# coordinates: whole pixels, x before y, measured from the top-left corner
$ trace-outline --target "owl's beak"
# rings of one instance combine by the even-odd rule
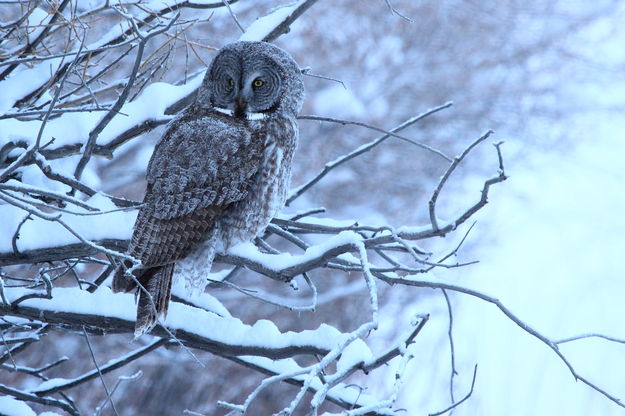
[[[247,106],[248,106],[247,102],[244,98],[239,96],[236,100],[235,103],[235,116],[240,117],[245,115],[247,111]]]

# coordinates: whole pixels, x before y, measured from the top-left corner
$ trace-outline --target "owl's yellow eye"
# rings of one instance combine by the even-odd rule
[[[232,78],[229,78],[227,82],[229,87],[233,87],[234,86],[234,82]]]
[[[254,80],[252,85],[256,88],[261,87],[264,85],[264,81],[258,78]]]

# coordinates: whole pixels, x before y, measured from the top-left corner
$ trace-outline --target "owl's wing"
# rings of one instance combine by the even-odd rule
[[[181,118],[171,126],[155,149],[147,173],[148,186],[143,205],[138,215],[128,253],[141,260],[144,268],[171,263],[185,256],[201,242],[214,223],[230,205],[245,198],[258,171],[262,158],[262,144],[252,140],[250,132],[242,123],[230,122],[211,116],[196,118]]]

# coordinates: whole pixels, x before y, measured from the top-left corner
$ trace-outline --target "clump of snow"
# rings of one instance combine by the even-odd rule
[[[258,321],[251,327],[247,333],[247,340],[252,343],[257,343],[261,344],[269,340],[274,339],[282,334],[273,322],[268,320],[263,319]]]
[[[319,258],[324,253],[334,248],[348,244],[359,244],[362,240],[359,234],[352,231],[343,231],[329,238],[320,244],[311,246],[301,255],[293,255],[289,253],[271,254],[261,253],[253,243],[249,242],[241,243],[229,249],[228,254],[246,258],[261,264],[266,268],[270,270],[278,271]]]
[[[207,292],[195,293],[196,292],[189,293],[185,286],[185,279],[180,279],[178,275],[175,275],[172,290],[172,294],[182,299],[184,299],[196,306],[215,313],[221,316],[230,317],[230,313],[221,302]],[[208,273],[208,277],[209,281],[215,280],[216,281],[221,281],[231,270],[225,270],[224,273]]]
[[[357,365],[360,363],[364,363],[370,360],[373,356],[373,355],[367,344],[361,339],[356,339],[345,348],[337,364],[337,372],[341,372]]]
[[[322,323],[317,330],[311,331],[303,331],[300,336],[299,342],[303,344],[310,344],[315,343],[318,339],[333,340],[328,344],[332,349],[341,340],[344,335],[337,329],[327,324]]]
[[[0,396],[0,414],[4,416],[37,416],[35,412],[25,403],[17,400],[11,397],[5,396]]]
[[[105,317],[119,318],[126,320],[134,320],[136,310],[134,296],[128,293],[123,293],[113,294],[109,288],[105,287],[100,287],[96,292],[92,293],[76,288],[61,288],[57,287],[52,289],[52,299],[40,298],[32,298],[24,301],[19,305],[34,307],[46,311],[60,311],[79,314],[98,315]],[[17,288],[4,288],[5,294],[9,302],[13,301],[26,294],[35,293],[41,293],[41,291],[34,291],[29,289]]]
[[[0,114],[4,114],[14,106],[15,102],[26,96],[49,80],[51,73],[55,73],[59,66],[62,62],[62,58],[54,58],[42,62],[31,68],[26,68],[12,73],[7,79],[0,82],[0,91],[3,91],[0,95]],[[5,120],[2,125],[9,124]],[[0,131],[5,128],[4,126]]]
[[[105,212],[99,215],[76,215],[69,213],[61,213],[61,219],[73,230],[86,239],[92,241],[104,239],[130,239],[133,225],[137,214],[137,210],[120,210],[106,197],[100,194],[96,194],[84,202]],[[25,222],[20,230],[17,246],[20,251],[77,243],[81,241],[58,222],[49,221],[35,216],[33,219]],[[12,238],[19,224],[28,213],[18,207],[6,204],[0,206],[0,236],[0,252],[7,252],[12,251]],[[78,207],[72,207],[72,210],[81,214],[94,214],[86,209]]]
[[[277,8],[267,15],[259,18],[251,24],[241,36],[238,40],[242,41],[259,41],[263,39],[281,23],[285,20],[302,4],[307,0],[299,0],[301,1],[289,5]]]
[[[300,332],[290,332],[281,333],[274,323],[264,320],[259,321],[252,326],[242,323],[239,319],[227,316],[222,317],[202,310],[177,303],[170,303],[170,309],[165,323],[169,328],[185,330],[228,345],[237,345],[273,348],[282,348],[293,345],[297,346],[314,345],[321,349],[332,349],[346,336],[336,329],[328,325],[322,324],[317,330],[307,330]]]
[[[38,386],[33,389],[31,389],[32,392],[36,392],[46,390],[57,387],[57,386],[62,385],[68,382],[68,379],[62,378],[53,378],[40,383]]]

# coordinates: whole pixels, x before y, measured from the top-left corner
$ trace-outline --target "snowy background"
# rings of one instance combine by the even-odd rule
[[[528,141],[511,131],[505,147],[513,158],[507,165],[508,183],[494,192],[490,205],[481,214],[471,252],[481,263],[453,274],[455,279],[496,296],[516,314],[544,334],[556,340],[584,334],[601,334],[625,340],[624,315],[625,267],[621,259],[625,249],[625,160],[625,85],[622,68],[624,34],[621,30],[614,32],[613,19],[624,15],[621,11],[594,23],[579,37],[571,37],[575,49],[596,65],[589,69],[580,62],[576,78],[564,80],[562,87],[570,102],[561,104],[591,108],[585,111],[573,112],[552,124],[539,119],[529,122],[523,136],[536,138]],[[457,355],[464,363],[461,392],[468,389],[473,362],[479,365],[475,396],[455,414],[553,415],[622,414],[623,410],[575,380],[555,354],[505,318],[498,310],[477,300],[461,297],[456,306],[455,323]],[[625,349],[623,344],[613,343],[594,337],[561,345],[561,350],[582,374],[615,396],[622,397],[625,387],[622,372],[625,367]],[[559,135],[560,146],[549,149],[540,146],[541,136]],[[621,71],[612,72],[620,63]]]
[[[625,149],[625,143],[617,121],[612,121],[605,133],[594,140],[578,143],[564,155],[530,148],[523,164],[508,164],[510,180],[493,194],[490,205],[483,212],[473,236],[474,242],[470,253],[481,262],[462,271],[438,272],[437,276],[455,281],[497,297],[518,316],[542,333],[556,340],[584,334],[601,334],[623,339],[625,335],[622,318],[625,311],[622,294],[625,289],[624,270],[621,257],[625,246],[624,192],[625,170],[622,159]],[[474,363],[478,364],[477,381],[472,399],[456,410],[455,414],[566,415],[620,415],[623,410],[574,379],[566,367],[552,351],[511,322],[496,308],[479,300],[457,295],[454,304],[454,326],[455,352],[460,374],[456,387],[456,398],[469,391]],[[561,350],[582,374],[618,397],[625,388],[622,376],[625,354],[623,344],[611,343],[599,338],[590,338],[561,345]],[[432,383],[443,391],[449,376],[449,362],[439,352],[446,347],[435,341],[442,335],[440,329],[421,346],[434,346],[414,368],[418,388],[408,387],[403,395],[406,403],[417,403],[424,408],[444,408],[444,397],[422,394]],[[437,357],[439,372],[434,376],[421,372],[429,357]],[[435,304],[440,324],[444,326],[446,307],[442,295]]]
[[[390,12],[381,1],[365,5],[354,0],[331,6],[323,0],[306,13],[278,44],[293,53],[300,65],[312,67],[310,71],[342,80],[347,88],[331,81],[307,78],[307,102],[304,113],[359,120],[388,128],[431,106],[454,100],[455,106],[405,134],[455,155],[489,127],[496,131],[490,142],[501,141],[508,181],[495,187],[458,257],[463,261],[479,260],[478,264],[458,269],[434,271],[429,277],[475,289],[498,298],[518,317],[554,341],[582,334],[599,334],[624,340],[625,248],[625,38],[625,7],[616,0],[595,2],[576,1],[483,3],[394,1],[393,6],[415,21],[411,23]],[[510,321],[495,306],[465,295],[451,293],[456,375],[453,385],[456,401],[468,392],[475,363],[479,367],[472,397],[453,412],[457,415],[554,415],[623,415],[623,409],[576,380],[553,351]],[[427,199],[445,165],[428,154],[396,141],[337,171],[286,211],[324,205],[334,218],[398,225],[426,223]],[[380,337],[395,338],[397,322],[408,322],[415,313],[431,313],[431,318],[411,349],[417,355],[408,365],[398,406],[408,408],[407,414],[428,414],[449,406],[450,363],[447,304],[439,290],[402,288],[383,291]],[[625,398],[625,345],[594,337],[560,345],[561,350],[582,376],[619,398]],[[302,137],[293,184],[300,184],[331,160],[371,138],[371,132],[301,120]],[[143,169],[159,131],[120,148],[127,157],[112,161],[94,160],[85,173],[86,182],[112,195],[141,198]],[[292,321],[309,320],[309,329],[325,321],[339,328],[349,327],[366,298],[347,281],[341,295],[359,293],[361,302],[325,305],[316,313],[287,314],[221,289],[214,294],[232,311],[232,306],[249,301],[247,311],[237,311],[246,324],[267,316],[283,330],[299,327]],[[443,218],[450,217],[478,198],[483,180],[496,170],[496,154],[487,142],[455,177],[444,197]],[[190,90],[199,78],[173,93],[156,84],[124,111],[132,116],[127,125],[147,117],[162,118],[165,107]],[[167,352],[162,355],[175,364],[165,367],[158,360],[148,363],[144,382],[160,377],[183,385],[184,374],[197,366],[190,357]],[[202,42],[216,46],[239,37],[228,13],[220,10],[196,37]],[[6,214],[14,208],[0,206],[1,253],[10,250],[12,231],[22,218]],[[71,132],[52,134],[65,144],[85,135],[89,120],[48,127],[51,133],[72,126]],[[368,384],[368,392],[384,398],[393,382],[394,366],[379,380]],[[0,91],[0,110],[9,111],[22,81],[9,78],[11,87]],[[209,415],[215,403],[199,393],[173,409],[202,408]],[[0,397],[0,413],[29,416],[35,413],[5,397]],[[260,13],[244,0],[232,6],[243,23],[251,23]],[[121,211],[110,230],[120,239],[133,214]],[[0,136],[5,139],[25,132],[0,119]],[[206,361],[220,378],[232,376],[224,361]],[[73,351],[78,341],[57,338],[56,351]],[[26,171],[26,180],[37,187],[51,184],[34,172]],[[100,236],[82,216],[76,226],[94,239]],[[25,232],[21,243],[52,234],[67,235],[50,229],[45,233]],[[241,397],[254,388],[256,381],[243,378]],[[132,315],[132,300],[128,297],[119,316]],[[113,124],[101,137],[101,144],[116,136]],[[110,210],[109,201],[95,197],[91,203]],[[130,388],[122,396],[130,402],[137,394]],[[164,82],[181,78],[169,72],[163,75]],[[270,9],[276,2],[262,1],[258,7]],[[281,397],[263,397],[267,403],[279,402]],[[126,341],[112,338],[111,345],[125,345]],[[70,174],[78,159],[67,162]],[[208,62],[213,51],[201,51]],[[108,348],[104,343],[99,348],[104,357]],[[332,299],[331,288],[321,288]],[[42,230],[34,221],[27,226]]]

